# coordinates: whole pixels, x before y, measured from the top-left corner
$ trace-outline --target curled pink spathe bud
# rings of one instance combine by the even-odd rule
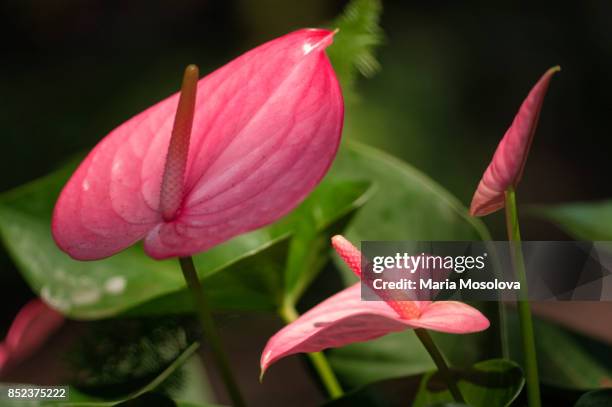
[[[124,123],[102,140],[80,165],[61,193],[53,213],[52,232],[57,245],[75,259],[88,260],[110,256],[143,239],[146,252],[156,259],[185,256],[203,251],[233,237],[273,222],[293,209],[319,182],[331,164],[339,144],[343,121],[344,108],[339,84],[324,50],[332,42],[333,32],[320,29],[306,29],[291,33],[253,49],[195,83],[193,72],[186,71],[181,96],[175,94]]]
[[[3,342],[0,343],[0,373],[2,373],[9,367],[15,365],[31,356],[39,350],[49,338],[61,327],[64,322],[64,317],[59,313],[49,307],[40,300],[36,299],[30,301],[18,312],[13,321]]]
[[[351,343],[371,340],[390,333],[415,328],[423,328],[443,332],[461,334],[481,331],[489,328],[489,320],[476,309],[463,303],[454,301],[396,301],[390,298],[380,298],[384,301],[361,301],[361,283],[357,283],[322,302],[282,329],[271,338],[263,351],[260,363],[262,374],[271,364],[288,355],[305,352],[315,352],[330,348],[343,346]],[[331,240],[334,248],[351,269],[361,278],[361,252],[342,236],[336,236]]]
[[[560,67],[556,66],[548,70],[534,86],[521,106],[510,127],[506,132],[498,146],[491,162],[485,172],[473,197],[469,213],[474,216],[482,216],[492,213],[504,206],[504,195],[506,190],[517,185],[520,180],[537,125],[544,98],[553,74],[560,71]]]

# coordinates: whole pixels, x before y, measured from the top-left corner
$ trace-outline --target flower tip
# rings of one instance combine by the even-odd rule
[[[347,240],[341,235],[334,235],[331,239],[332,245],[335,247],[345,241]]]
[[[495,212],[500,209],[504,207],[505,203],[503,199],[499,200],[499,198],[489,202],[482,202],[484,198],[482,197],[476,192],[471,205],[469,211],[470,216],[475,217],[483,217]]]
[[[333,38],[335,34],[340,30],[338,29],[332,30],[322,29],[308,29],[303,32],[308,33],[309,39],[301,46],[305,56],[309,54],[313,51],[316,50],[322,51],[333,43]]]
[[[561,67],[558,65],[557,65],[550,68],[549,69],[547,73],[551,75],[557,72],[559,72],[561,71]]]
[[[331,238],[332,247],[342,256],[344,252],[345,253],[349,252],[353,252],[357,250],[353,244],[342,235],[336,235]]]
[[[199,68],[197,65],[193,64],[189,64],[185,69],[184,76],[187,77],[191,78],[195,76],[196,80],[199,76]]]
[[[338,254],[354,273],[359,277],[361,277],[361,252],[349,241],[341,235],[336,235],[332,237],[332,245],[335,250]]]
[[[260,371],[259,380],[260,384],[264,383],[263,382],[264,375],[266,370],[262,367]]]

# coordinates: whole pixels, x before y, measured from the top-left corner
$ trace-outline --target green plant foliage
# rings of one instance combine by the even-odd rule
[[[328,54],[341,83],[345,96],[350,99],[355,97],[354,86],[358,72],[367,77],[374,75],[381,68],[375,57],[374,51],[382,43],[383,33],[379,25],[380,16],[382,12],[382,4],[380,0],[353,0],[347,6],[343,14],[330,24],[330,28],[339,30],[334,39],[334,44],[328,48]]]
[[[81,391],[90,395],[107,398],[118,397],[134,392],[157,376],[189,347],[196,335],[190,318],[180,319],[167,317],[162,318],[120,319],[91,322],[85,325],[78,341],[69,350],[66,357],[70,367],[67,382]],[[155,390],[166,393],[181,388],[185,379],[184,371],[180,368]]]
[[[199,403],[195,404],[190,402],[172,401],[167,396],[159,395],[152,396],[154,392],[159,391],[161,386],[185,364],[195,353],[199,347],[199,343],[194,343],[189,346],[163,370],[155,377],[139,389],[121,398],[115,398],[111,397],[107,398],[96,397],[83,393],[75,388],[69,388],[69,400],[46,400],[32,401],[24,404],[22,400],[17,401],[4,399],[2,402],[2,407],[22,407],[26,405],[30,407],[47,406],[78,407],[97,407],[112,406],[130,401],[136,404],[126,404],[129,405],[143,405],[139,403],[145,400],[150,400],[150,397],[167,403],[172,402],[181,407],[215,407],[211,404]],[[22,387],[26,385],[9,384],[5,383],[0,386],[0,390],[5,394],[6,388],[13,387]]]
[[[570,235],[578,239],[582,240],[603,241],[612,240],[612,201],[602,201],[598,202],[580,202],[549,206],[538,206],[530,208],[527,213],[543,218],[557,225]]]
[[[330,351],[330,360],[335,371],[346,385],[350,388],[360,387],[372,382],[399,377],[420,374],[436,368],[431,358],[412,331],[406,331],[401,333],[390,334],[378,339],[366,342],[353,344]],[[432,333],[437,345],[442,349],[445,356],[456,366],[468,366],[475,362],[483,355],[489,354],[486,349],[491,343],[486,331],[482,333],[458,336],[454,335]]]
[[[176,261],[156,261],[147,257],[138,244],[115,256],[100,261],[82,262],[73,260],[57,248],[50,234],[50,221],[53,206],[59,192],[74,167],[70,166],[41,179],[11,191],[0,196],[0,234],[13,259],[31,286],[46,302],[75,319],[95,319],[113,316],[164,296],[177,295],[181,298],[170,298],[175,310],[182,311],[189,309],[190,305],[184,282]],[[213,305],[226,306],[235,309],[258,310],[274,310],[280,300],[284,283],[283,270],[287,255],[286,246],[290,237],[302,223],[303,219],[315,219],[317,227],[325,229],[341,218],[345,223],[347,215],[363,202],[362,195],[366,193],[368,186],[361,181],[357,182],[327,178],[303,204],[276,224],[236,238],[194,257],[200,276],[213,294]],[[221,277],[220,271],[229,268],[242,271]],[[146,311],[150,313],[157,311],[147,306]],[[251,258],[264,251],[268,254]],[[171,309],[161,308],[157,313]]]
[[[612,361],[609,357],[609,346],[587,337],[572,332],[555,324],[536,318],[534,318],[534,331],[540,379],[544,383],[558,388],[567,389],[589,390],[599,388],[603,383],[612,382]],[[509,320],[511,344],[515,346],[512,351],[515,360],[521,360],[520,340],[516,313],[509,313]]]
[[[454,402],[445,382],[439,373],[435,371],[429,371],[423,374],[385,380],[369,384],[354,391],[339,400],[329,403],[330,407],[359,405],[380,406],[388,407],[409,405],[418,407],[433,406],[462,406]],[[453,369],[453,375],[468,405],[475,407],[508,406],[514,401],[521,391],[524,384],[522,372],[519,366],[510,361],[499,359],[494,359],[476,363],[469,368]]]
[[[601,389],[603,390],[598,390],[587,393],[580,397],[574,407],[608,407],[612,405],[612,389]]]
[[[353,218],[359,208],[368,201],[371,195],[370,183],[356,180],[349,182],[345,182],[344,187],[335,188],[333,192],[334,199],[346,202],[352,201],[352,206],[347,206],[340,212],[332,213],[339,208],[334,205],[330,205],[329,201],[315,199],[305,202],[305,206],[310,206],[309,210],[305,211],[306,216],[302,217],[296,224],[296,233],[291,241],[285,271],[285,280],[283,305],[294,306],[308,286],[325,265],[329,259],[331,237],[344,231],[347,225]],[[336,219],[332,224],[325,219]],[[334,172],[328,177],[334,180]],[[338,159],[342,159],[345,154],[340,154]],[[319,209],[310,205],[317,204]],[[364,192],[357,195],[356,191]],[[354,187],[361,185],[361,189]],[[343,179],[341,175],[337,179]]]
[[[118,407],[150,407],[152,406],[159,407],[222,407],[216,405],[187,402],[185,401],[175,400],[163,394],[150,392],[141,395],[135,398],[112,405]],[[91,406],[95,407],[95,405]]]
[[[352,142],[345,145],[341,154],[335,161],[329,176],[330,178],[365,180],[371,182],[375,190],[372,197],[352,222],[347,235],[356,241],[365,240],[490,240],[490,236],[482,221],[469,215],[467,209],[452,195],[430,178],[405,162],[372,147],[360,143]]]

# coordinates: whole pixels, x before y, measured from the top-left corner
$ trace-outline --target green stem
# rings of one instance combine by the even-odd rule
[[[430,355],[447,384],[450,391],[455,401],[459,403],[466,403],[459,389],[441,352],[429,334],[426,329],[414,329],[415,333]]]
[[[516,201],[515,190],[511,187],[506,191],[505,198],[505,207],[508,238],[512,252],[512,260],[515,271],[521,287],[517,304],[524,357],[524,362],[526,378],[528,406],[532,407],[540,407],[541,403],[535,342],[532,316],[529,303],[527,281],[524,259],[521,244],[521,239]]]
[[[206,340],[211,349],[216,364],[234,406],[239,407],[245,406],[246,404],[241,394],[236,381],[231,370],[229,362],[221,341],[216,329],[210,310],[206,296],[196,271],[192,257],[180,257],[179,262],[186,282],[192,294],[194,302],[195,310],[199,318],[203,333]]]
[[[316,352],[307,354],[323,385],[331,398],[336,399],[342,397],[344,393],[341,386],[332,369],[324,353],[322,352]],[[280,315],[287,325],[295,320],[300,316],[292,305],[283,305],[280,310]]]

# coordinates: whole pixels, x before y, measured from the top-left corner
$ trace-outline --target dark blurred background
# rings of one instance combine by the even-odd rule
[[[557,64],[563,68],[551,84],[519,194],[522,204],[591,200],[612,197],[609,166],[612,144],[610,116],[612,112],[612,1],[594,0],[577,2],[529,1],[466,2],[444,1],[429,2],[385,1],[382,22],[386,40],[378,55],[383,69],[373,78],[359,81],[360,100],[348,106],[345,137],[356,138],[387,150],[430,175],[467,205],[485,167],[528,90],[546,69]],[[0,4],[2,48],[0,70],[1,105],[0,114],[0,190],[5,191],[49,172],[71,156],[88,149],[119,123],[177,90],[184,65],[197,62],[204,74],[257,44],[297,28],[323,25],[339,13],[347,2],[339,0],[286,1],[282,0],[183,1],[57,0],[5,0]],[[0,253],[1,333],[5,330],[16,311],[32,294],[22,281],[5,252]],[[527,218],[523,220],[525,239],[561,239],[566,236],[550,225]],[[502,215],[486,218],[496,238],[503,240]]]

